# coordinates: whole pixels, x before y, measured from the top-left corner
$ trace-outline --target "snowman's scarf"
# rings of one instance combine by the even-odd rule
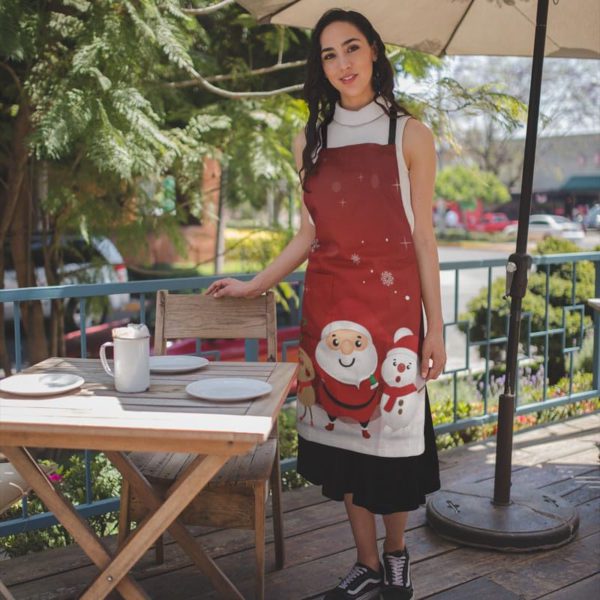
[[[384,407],[384,411],[390,412],[394,406],[398,398],[408,395],[415,392],[419,391],[415,385],[412,383],[407,385],[399,387],[385,385],[383,389],[383,393],[388,395],[389,397]]]

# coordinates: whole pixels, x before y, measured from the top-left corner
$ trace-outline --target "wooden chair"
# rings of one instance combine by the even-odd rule
[[[284,551],[278,435],[276,421],[269,439],[244,456],[232,457],[180,516],[185,524],[218,527],[254,529],[256,550],[256,599],[264,600],[265,550],[265,506],[271,489],[276,565],[277,570],[284,567]],[[171,294],[160,290],[157,294],[157,306],[154,351],[155,355],[165,355],[167,339],[198,337],[206,339],[261,338],[267,340],[267,361],[277,360],[277,338],[275,300],[273,291],[254,299],[232,298],[217,299],[204,295]],[[128,456],[152,483],[166,490],[195,456],[181,453],[148,453],[134,452]],[[130,531],[131,520],[139,522],[148,512],[125,480],[121,493],[121,510],[119,524],[119,545],[123,544]],[[156,556],[158,564],[164,560],[162,538],[156,544]]]

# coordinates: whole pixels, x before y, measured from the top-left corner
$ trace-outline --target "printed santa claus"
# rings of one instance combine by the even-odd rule
[[[367,328],[359,323],[347,320],[330,321],[323,329],[315,351],[315,368],[319,376],[319,383],[317,389],[317,401],[327,414],[330,422],[324,427],[329,431],[333,431],[337,417],[346,418],[359,423],[362,429],[362,435],[366,440],[371,437],[367,427],[378,404],[377,390],[378,384],[376,373],[378,366],[378,356],[371,334]]]
[[[398,329],[394,335],[394,345],[387,353],[382,365],[381,374],[384,382],[381,399],[381,413],[384,424],[394,430],[402,429],[421,419],[416,419],[424,409],[424,382],[420,375],[420,364],[418,356],[419,348],[419,338],[409,329],[404,327]]]

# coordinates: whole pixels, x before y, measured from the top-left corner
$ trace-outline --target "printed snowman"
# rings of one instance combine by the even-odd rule
[[[381,375],[384,383],[380,406],[383,423],[392,429],[397,430],[409,426],[418,413],[420,406],[423,401],[423,380],[420,375],[418,353],[419,339],[409,328],[399,328],[394,335],[394,344],[388,352],[382,364]]]

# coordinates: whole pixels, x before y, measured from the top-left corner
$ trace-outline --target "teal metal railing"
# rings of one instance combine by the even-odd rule
[[[490,367],[493,361],[489,350],[495,345],[506,344],[508,323],[502,335],[490,336],[492,316],[492,286],[495,268],[497,275],[506,263],[504,259],[445,262],[440,265],[441,271],[453,273],[453,320],[445,323],[444,335],[450,326],[462,327],[466,336],[464,365],[445,370],[445,379],[452,389],[453,407],[453,422],[435,425],[438,434],[461,430],[497,420],[497,413],[489,411],[490,392]],[[562,395],[548,398],[548,385],[545,377],[541,401],[521,403],[517,389],[517,415],[597,397],[600,395],[599,382],[600,360],[600,313],[593,314],[593,377],[591,390],[573,392],[574,355],[580,348],[584,336],[583,319],[578,343],[567,345],[566,335],[568,314],[572,312],[586,313],[585,305],[577,301],[577,267],[584,261],[591,261],[594,266],[594,297],[600,297],[600,252],[582,253],[539,256],[533,257],[534,268],[546,275],[544,328],[532,331],[530,314],[523,315],[528,351],[533,342],[541,338],[544,342],[543,368],[546,374],[549,360],[549,339],[553,336],[562,336],[561,352],[568,356],[569,389]],[[87,358],[86,302],[93,297],[127,293],[139,296],[139,322],[146,322],[149,307],[157,290],[164,289],[174,292],[202,290],[219,277],[203,277],[164,279],[108,284],[92,284],[0,290],[0,303],[12,302],[14,319],[14,363],[17,371],[23,367],[21,327],[21,303],[34,300],[78,299],[80,308],[80,357]],[[471,340],[469,322],[460,319],[461,275],[472,270],[483,270],[485,277],[481,280],[487,287],[486,334],[481,340]],[[482,398],[483,410],[481,415],[460,419],[457,412],[459,380],[471,371],[470,356],[472,348],[480,349],[484,361]],[[552,267],[572,265],[570,303],[562,305],[562,326],[550,328],[550,275]],[[0,537],[20,532],[43,528],[57,523],[51,512],[28,516],[27,501],[23,498],[22,517],[0,522]],[[86,477],[86,502],[76,508],[86,517],[118,510],[119,498],[93,500],[90,470],[91,452],[85,451]],[[248,339],[245,346],[245,360],[256,360],[258,355],[258,342]],[[303,290],[304,273],[296,271],[284,280],[297,286],[300,298]],[[295,468],[296,458],[282,460],[282,471]],[[290,346],[297,345],[298,340],[284,342],[282,356],[284,361]],[[243,280],[251,279],[254,274],[241,274],[235,276]],[[201,353],[201,345],[197,341],[196,350]],[[287,402],[293,402],[296,398],[290,397]]]

